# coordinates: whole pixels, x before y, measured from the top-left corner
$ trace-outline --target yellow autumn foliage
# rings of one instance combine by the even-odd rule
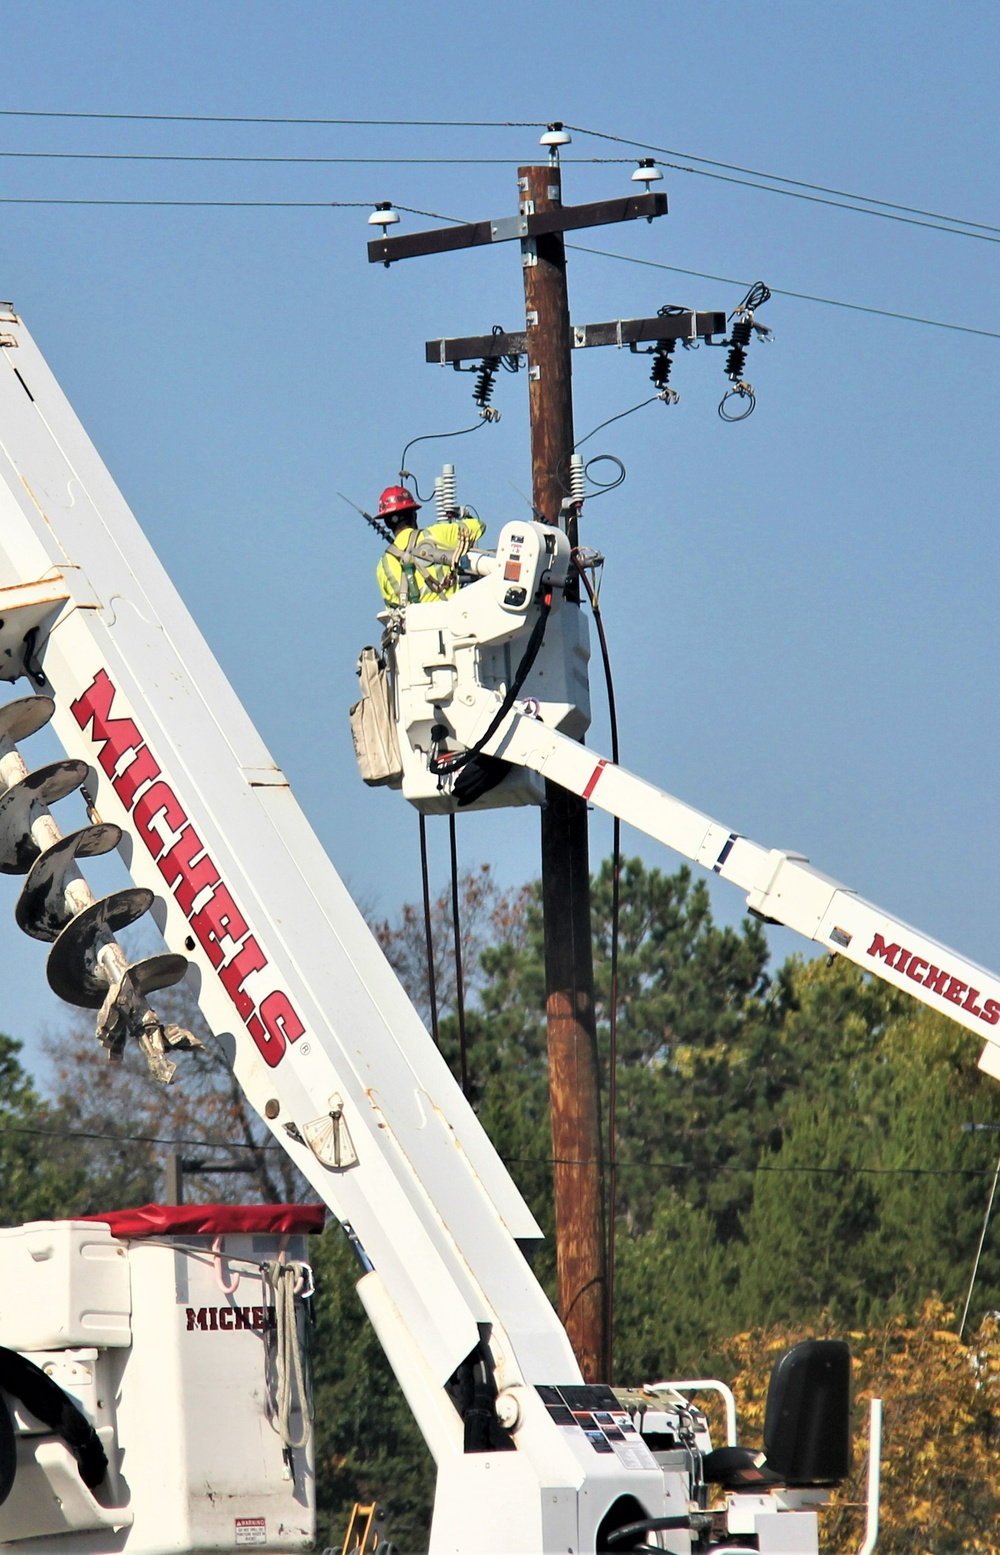
[[[741,1442],[761,1445],[768,1381],[772,1364],[786,1347],[801,1337],[847,1337],[853,1357],[855,1463],[851,1478],[835,1494],[828,1510],[821,1517],[822,1555],[855,1555],[864,1535],[869,1400],[876,1397],[884,1402],[880,1555],[996,1555],[1000,1547],[1000,1322],[990,1315],[968,1345],[958,1339],[954,1313],[935,1298],[928,1299],[916,1324],[899,1319],[869,1332],[843,1334],[822,1326],[807,1333],[782,1329],[736,1335],[725,1347],[739,1410]]]

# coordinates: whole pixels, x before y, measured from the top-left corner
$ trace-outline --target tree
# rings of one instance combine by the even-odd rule
[[[1000,1511],[1000,1332],[996,1317],[989,1317],[968,1347],[956,1338],[954,1310],[930,1298],[913,1321],[899,1316],[873,1329],[849,1334],[853,1355],[855,1462],[851,1478],[835,1493],[830,1510],[821,1515],[821,1544],[828,1555],[853,1555],[861,1543],[867,1465],[865,1459],[868,1407],[871,1397],[883,1398],[885,1414],[882,1466],[882,1504],[878,1550],[883,1555],[990,1555],[996,1550]],[[742,1424],[741,1439],[753,1447],[761,1445],[768,1378],[775,1359],[804,1332],[783,1328],[737,1334],[725,1348]],[[826,1337],[832,1330],[823,1314],[813,1332]]]
[[[975,1066],[976,1050],[962,1029],[885,984],[869,982],[858,969],[840,960],[830,967],[818,961],[789,969],[793,1003],[783,1023],[782,1043],[799,1067],[801,1079],[776,1108],[773,1142],[759,1162],[752,1208],[746,1219],[746,1245],[735,1317],[737,1323],[813,1321],[821,1310],[850,1327],[882,1322],[893,1314],[915,1316],[932,1290],[955,1302],[965,1289],[984,1209],[991,1165],[980,1138],[962,1133],[962,1124],[989,1109],[990,1097]],[[989,1242],[982,1263],[980,1294],[984,1305],[997,1289],[1000,1259]]]
[[[434,1480],[434,1464],[354,1289],[361,1272],[339,1227],[333,1225],[315,1242],[311,1253],[316,1273],[313,1338],[318,1522],[318,1547],[340,1548],[353,1502],[377,1500],[386,1517],[383,1537],[406,1550],[426,1547]]]
[[[21,1043],[0,1033],[0,1223],[13,1226],[27,1220],[48,1218],[66,1213],[65,1205],[72,1202],[80,1189],[83,1174],[79,1163],[59,1158],[53,1146],[58,1136],[58,1121],[38,1097],[20,1062]]]
[[[246,1098],[231,1069],[222,1044],[209,1031],[186,982],[156,995],[156,1008],[163,1018],[192,1029],[204,1046],[181,1056],[175,1081],[167,1087],[152,1076],[138,1047],[130,1044],[121,1063],[110,1064],[86,1014],[74,1014],[67,1026],[47,1041],[46,1050],[56,1079],[52,1123],[64,1138],[54,1146],[58,1158],[79,1164],[77,1199],[61,1213],[94,1213],[148,1202],[162,1196],[167,1155],[174,1153],[212,1165],[243,1165],[249,1170],[236,1174],[190,1173],[201,1201],[295,1202],[314,1195]]]

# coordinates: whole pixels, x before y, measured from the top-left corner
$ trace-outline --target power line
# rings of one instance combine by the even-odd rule
[[[680,172],[686,172],[718,181],[722,181],[812,203],[958,236],[966,237],[993,244],[1000,244],[1000,236],[991,236],[988,231],[969,230],[965,228],[898,214],[889,210],[869,208],[848,202],[756,182],[730,175],[665,161],[662,165]]]
[[[789,1175],[820,1175],[837,1177],[886,1175],[923,1177],[978,1176],[992,1176],[995,1168],[954,1167],[948,1168],[780,1165],[761,1163],[746,1167],[719,1163],[701,1166],[690,1163],[673,1163],[643,1160],[623,1161],[619,1159],[618,1168],[635,1168],[676,1172],[688,1175],[712,1175],[720,1173],[751,1175],[770,1173]],[[602,1163],[580,1159],[545,1157],[521,1157],[504,1155],[500,1158],[507,1164],[542,1165],[555,1165],[579,1167],[592,1167]]]
[[[372,209],[376,201],[313,201],[157,199],[153,200],[71,197],[60,198],[0,196],[0,205],[223,209]],[[771,285],[772,294],[807,302],[989,339],[1000,339],[1000,332],[845,301]],[[751,284],[745,280],[674,266],[661,262],[567,242],[567,249],[617,261],[744,288]],[[463,224],[466,219],[394,203],[395,210],[455,224]],[[594,131],[577,131],[581,133],[601,133]]]
[[[545,128],[545,121],[480,121],[413,119],[384,119],[207,115],[185,114],[119,113],[61,110],[57,111],[0,109],[0,117],[87,120],[123,122],[192,123],[322,126],[488,128]]]
[[[211,209],[247,208],[252,209],[359,209],[371,211],[377,202],[373,200],[359,201],[315,200],[309,201],[178,199],[132,199],[73,197],[26,197],[0,196],[0,204],[61,206],[206,208]],[[454,222],[458,219],[432,212],[395,203],[393,209],[435,220]]]
[[[1000,339],[1000,332],[992,331],[829,298],[771,286],[772,294],[886,318],[994,339]],[[751,283],[746,280],[686,269],[661,262],[597,249],[582,245],[567,243],[566,247],[576,251],[610,259],[745,288]]]
[[[194,208],[227,209],[234,208],[263,209],[285,209],[306,208],[310,209],[357,208],[372,209],[375,201],[353,202],[310,200],[261,200],[131,199],[71,197],[63,198],[2,196],[0,203],[6,205],[39,206]]]
[[[909,1167],[779,1165],[764,1163],[744,1167],[721,1163],[700,1166],[690,1163],[640,1160],[619,1161],[619,1167],[677,1172],[689,1175],[726,1173],[754,1175],[764,1173],[841,1176],[878,1175],[934,1177],[965,1176],[991,1176],[995,1167],[978,1168],[970,1167],[935,1168]],[[146,1135],[124,1135],[94,1130],[46,1129],[24,1125],[13,1125],[4,1121],[0,1126],[0,1134],[5,1132],[45,1138],[90,1140],[123,1144],[149,1144],[171,1148],[243,1150],[255,1153],[284,1149],[276,1143],[255,1144],[242,1141],[207,1141],[203,1139],[174,1138]],[[505,1164],[589,1167],[599,1163],[580,1159],[501,1155]]]
[[[516,166],[521,159],[514,157],[393,157],[304,156],[205,154],[20,151],[0,150],[0,159],[55,160],[120,162],[237,164],[260,165],[420,165],[493,165]],[[572,157],[561,160],[578,165],[632,165],[634,159],[613,157]]]
[[[280,1145],[273,1143],[254,1144],[243,1141],[207,1141],[203,1139],[163,1138],[158,1136],[119,1134],[94,1130],[46,1129],[24,1125],[14,1125],[4,1121],[0,1126],[0,1133],[11,1133],[55,1139],[78,1139],[126,1144],[149,1144],[171,1148],[188,1147],[196,1149],[245,1150],[255,1153],[283,1149]]]
[[[684,157],[701,167],[667,163],[673,170],[709,177],[869,215],[1000,243],[1000,227],[819,184],[678,151],[633,138],[580,126],[566,125],[570,131],[670,157]],[[107,112],[0,109],[0,116],[75,121],[234,124],[328,127],[450,128],[543,128],[543,121],[472,121],[464,120],[343,118],[114,113]],[[235,158],[161,158],[93,153],[95,158],[129,160],[239,160]],[[414,159],[392,158],[385,161],[476,162],[485,164],[509,159],[467,158]],[[70,153],[9,153],[24,156],[74,156]],[[328,159],[344,161],[380,161],[384,159]],[[724,173],[708,173],[707,168],[724,169]],[[764,179],[768,183],[752,182],[748,179]],[[566,158],[570,160],[618,160]],[[286,159],[300,161],[321,159]]]
[[[848,201],[861,201],[868,205],[881,206],[887,211],[906,213],[910,216],[931,218],[935,222],[942,222],[986,232],[1000,234],[1000,227],[851,192],[724,162],[672,150],[629,138],[577,126],[566,125],[569,130],[645,150],[652,150],[671,157],[678,156],[713,167],[747,175],[826,195],[834,195]],[[700,169],[680,167],[673,163],[675,170],[697,173]],[[883,214],[873,210],[867,214]],[[974,231],[965,235],[975,236]]]
[[[69,197],[61,198],[0,196],[0,205],[151,208],[241,209],[372,209],[376,201],[313,201],[158,199],[126,199]],[[772,294],[813,303],[990,339],[1000,339],[1000,332],[991,331],[787,289],[771,285]],[[566,244],[567,248],[599,257],[745,288],[750,284],[745,280],[672,266],[665,263],[576,244]],[[394,210],[461,225],[464,219],[394,203]]]

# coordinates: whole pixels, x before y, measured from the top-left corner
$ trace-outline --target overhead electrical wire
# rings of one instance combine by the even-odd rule
[[[23,151],[0,150],[0,159],[175,163],[239,164],[262,165],[421,165],[518,165],[522,159],[514,157],[394,157],[303,156],[203,154]],[[576,165],[632,165],[633,158],[572,157],[561,160]]]
[[[906,213],[908,217],[927,218],[956,227],[976,229],[983,232],[1000,234],[1000,227],[865,195],[711,159],[592,129],[566,124],[567,130],[671,157],[685,157],[688,161],[747,175],[751,178],[768,180],[772,184],[785,184],[793,187],[789,190],[771,189],[776,193],[791,193],[793,189],[811,192],[798,197],[813,198],[819,195],[833,195],[850,202],[863,202],[867,205],[884,207],[883,211],[860,211],[864,214]],[[698,174],[702,169],[669,163],[673,170]],[[816,203],[835,203],[827,200],[817,200]],[[766,187],[759,183],[748,187]],[[975,237],[976,231],[965,234]],[[849,204],[841,208],[856,208]],[[706,173],[702,176],[719,176]]]
[[[117,199],[109,198],[0,196],[0,205],[224,209],[372,209],[376,201],[341,201],[321,200],[307,201],[180,199]],[[1000,339],[1000,332],[844,301],[772,285],[772,294],[807,302],[989,339]],[[667,272],[746,288],[746,280],[670,265],[663,262],[596,248],[587,245],[566,243],[566,249],[619,262],[659,269]],[[466,219],[392,202],[395,210],[457,225],[464,224]]]
[[[841,1177],[856,1176],[910,1176],[919,1177],[982,1176],[993,1177],[995,1163],[983,1168],[954,1167],[950,1168],[780,1165],[764,1163],[744,1167],[722,1163],[699,1165],[691,1163],[674,1163],[652,1160],[618,1160],[617,1166],[619,1171],[625,1168],[679,1172],[689,1175],[710,1176],[718,1173],[751,1175],[771,1173],[790,1175],[817,1175]],[[507,1164],[591,1167],[600,1163],[579,1159],[547,1157],[527,1157],[502,1155],[501,1159]]]
[[[242,124],[283,126],[420,128],[544,128],[544,121],[476,121],[464,120],[345,118],[275,116],[120,113],[67,110],[21,110],[0,108],[0,117],[15,118],[117,122]],[[569,131],[670,157],[680,157],[705,166],[785,185],[811,193],[833,196],[843,200],[882,207],[886,210],[987,232],[1000,233],[1000,227],[816,183],[657,145],[635,138],[566,123],[565,128]],[[675,170],[697,172],[697,168],[680,167]],[[508,160],[504,159],[439,159],[444,160]],[[568,160],[618,160],[564,158]]]
[[[476,121],[454,120],[299,117],[132,113],[120,113],[62,110],[32,110],[0,109],[0,117],[87,120],[118,122],[197,123],[314,126],[473,128],[545,128],[545,121]]]
[[[1000,332],[982,329],[839,300],[771,285],[770,290],[775,295],[916,324],[993,339],[1000,339]],[[648,259],[598,249],[578,244],[566,244],[567,249],[617,261],[644,266],[719,283],[745,287],[749,284],[746,280],[687,269]]]
[[[255,1154],[262,1151],[283,1150],[282,1146],[275,1143],[254,1144],[243,1141],[207,1141],[203,1139],[174,1138],[170,1139],[156,1136],[118,1134],[93,1130],[47,1129],[25,1125],[12,1124],[5,1119],[0,1124],[0,1135],[6,1132],[46,1138],[84,1139],[122,1144],[149,1144],[167,1147],[190,1147],[195,1149],[246,1150]]]
[[[743,1167],[721,1162],[703,1166],[690,1163],[675,1163],[653,1160],[623,1160],[618,1158],[618,1169],[636,1169],[677,1172],[692,1175],[775,1173],[789,1175],[951,1177],[993,1176],[995,1163],[985,1167],[910,1167],[781,1165],[764,1163]],[[150,1144],[169,1148],[190,1147],[195,1149],[244,1150],[254,1154],[269,1151],[284,1151],[284,1146],[275,1143],[251,1144],[243,1142],[223,1142],[141,1135],[125,1135],[83,1130],[57,1130],[11,1124],[4,1120],[0,1125],[0,1137],[4,1132],[53,1139],[81,1139],[121,1144]],[[507,1165],[565,1165],[578,1167],[599,1164],[591,1161],[547,1156],[518,1156],[501,1154],[501,1158]]]
[[[1000,242],[998,226],[755,169],[673,150],[659,145],[586,127],[566,124],[572,132],[656,153],[665,157],[685,157],[700,167],[669,161],[663,164],[675,171],[706,177],[868,215],[989,242]],[[139,122],[410,128],[538,128],[542,121],[487,121],[319,118],[297,117],[135,114],[0,109],[3,117]],[[3,156],[106,160],[241,161],[380,163],[385,162],[470,163],[487,164],[511,161],[507,158],[269,158],[258,157],[170,156],[162,154],[7,152]],[[615,161],[620,159],[571,157],[566,161]]]

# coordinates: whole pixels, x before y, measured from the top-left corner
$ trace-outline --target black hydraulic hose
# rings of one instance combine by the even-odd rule
[[[617,1544],[640,1533],[655,1531],[684,1530],[692,1527],[691,1515],[679,1515],[650,1518],[628,1524],[615,1529],[606,1536],[606,1542],[610,1545]]]
[[[467,1098],[469,1092],[463,968],[460,916],[456,826],[454,813],[449,813],[449,822],[451,863],[451,886],[456,986],[456,1010],[459,1040],[460,1080],[463,1093]]]
[[[96,1430],[71,1397],[41,1369],[19,1353],[3,1347],[0,1351],[0,1387],[21,1401],[27,1410],[41,1420],[63,1441],[76,1460],[81,1479],[88,1489],[95,1489],[107,1475],[108,1459]],[[5,1478],[9,1480],[8,1493],[13,1482],[9,1467]]]
[[[510,711],[533,664],[540,649],[552,603],[552,590],[549,586],[541,596],[539,613],[521,661],[499,708],[486,731],[473,747],[466,751],[446,754],[440,757],[431,757],[429,765],[432,772],[442,774],[456,772],[466,765],[480,753]]]
[[[608,1294],[606,1308],[606,1349],[609,1385],[613,1380],[614,1301],[616,1264],[616,1214],[618,1167],[617,1150],[618,1033],[617,1028],[620,925],[621,847],[621,824],[617,815],[613,821],[612,872],[612,903],[609,1012],[609,1113],[608,1136]],[[616,766],[619,762],[619,740],[615,693],[608,644],[596,591],[578,556],[574,554],[574,561],[588,596],[597,629],[607,690],[612,760]]]
[[[426,818],[423,812],[419,812],[419,827],[422,887],[430,1019],[432,1035],[436,1046],[440,1049],[437,999],[435,959],[432,926],[426,830]]]

